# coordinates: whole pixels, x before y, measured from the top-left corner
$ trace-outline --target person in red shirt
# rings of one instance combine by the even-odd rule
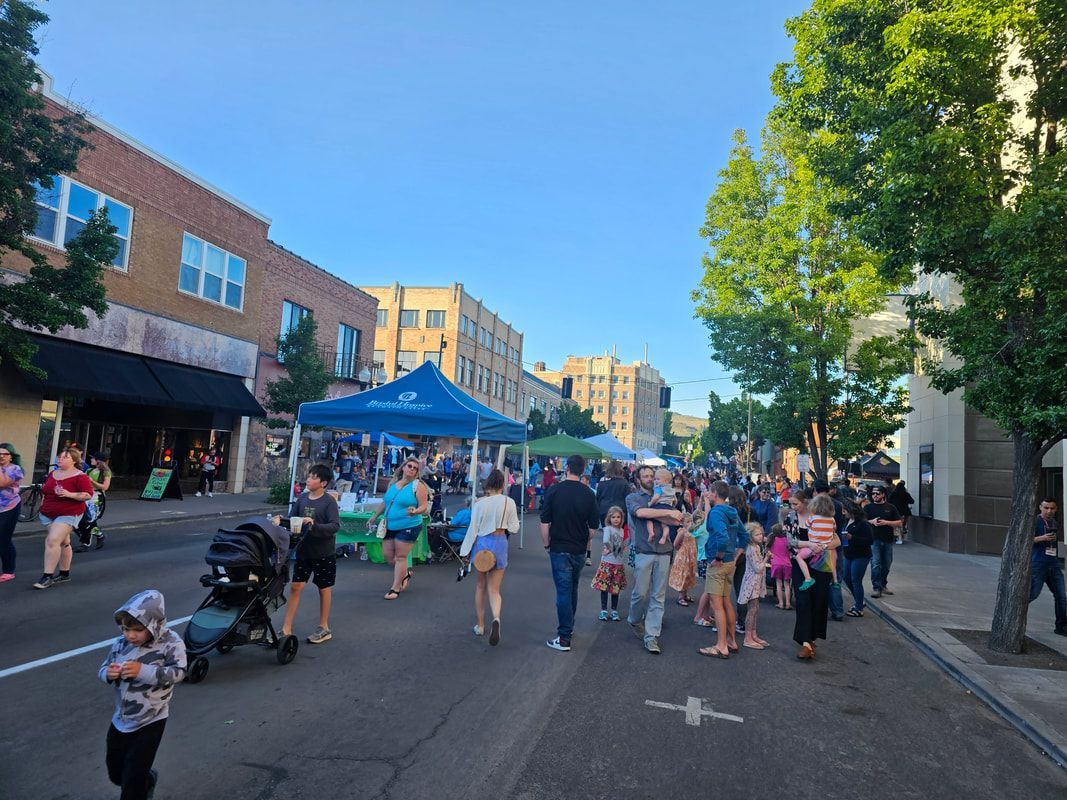
[[[93,487],[89,477],[77,467],[81,462],[81,452],[69,446],[59,453],[57,459],[58,468],[49,474],[42,488],[43,498],[39,516],[41,522],[49,527],[45,542],[44,571],[39,581],[33,585],[35,589],[46,589],[58,583],[69,582],[73,553],[70,542],[71,534],[85,512],[87,502],[92,497]],[[60,573],[54,574],[58,565]]]
[[[199,497],[206,491],[208,497],[213,497],[214,484],[217,474],[217,472],[221,465],[221,459],[216,453],[215,448],[210,448],[200,459],[200,475],[198,489],[195,496]]]

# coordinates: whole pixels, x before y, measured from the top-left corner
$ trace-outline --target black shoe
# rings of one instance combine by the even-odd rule
[[[1055,634],[1063,636],[1067,636],[1067,627],[1063,628],[1056,628],[1054,631]]]
[[[844,616],[842,615],[831,615],[831,619],[834,621],[839,621],[839,622],[844,620]]]
[[[154,768],[149,770],[148,784],[146,796],[147,800],[152,800],[158,779],[158,773]]]
[[[94,550],[98,550],[103,548],[104,546],[105,535],[103,533],[95,534],[95,539]]]
[[[63,583],[70,582],[71,578],[69,574],[65,575],[61,573],[54,576],[52,581],[52,585]]]

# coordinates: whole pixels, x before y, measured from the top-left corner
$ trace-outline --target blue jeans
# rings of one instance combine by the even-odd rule
[[[572,637],[574,620],[577,606],[580,575],[585,563],[585,555],[564,553],[549,552],[553,578],[556,590],[556,606],[558,622],[557,633],[560,639],[569,641]]]
[[[871,561],[871,557],[859,557],[846,560],[844,571],[845,581],[853,597],[852,608],[861,612],[865,609],[863,582],[866,572]]]
[[[841,582],[846,574],[844,566],[843,548],[837,548],[835,552],[835,572],[829,590],[829,607],[831,615],[835,618],[841,618],[844,614],[844,610],[841,589]]]
[[[872,544],[871,573],[872,586],[875,591],[880,591],[887,586],[889,572],[892,564],[894,543],[876,540]]]
[[[635,557],[634,585],[632,589],[628,622],[632,625],[643,621],[645,626],[644,641],[659,637],[661,633],[669,574],[671,565],[670,554],[658,555],[654,554],[638,553]]]
[[[1053,595],[1055,603],[1055,630],[1067,630],[1067,592],[1065,586],[1064,574],[1058,560],[1041,562],[1031,561],[1031,580],[1030,603],[1040,595],[1043,584],[1047,585]]]

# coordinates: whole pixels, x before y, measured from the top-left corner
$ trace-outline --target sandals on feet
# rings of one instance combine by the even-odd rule
[[[409,569],[404,578],[402,579],[400,591],[403,591],[407,589],[411,581],[412,573]]]
[[[702,619],[695,619],[692,624],[702,627],[712,627],[713,625],[711,622],[705,619],[701,618]]]
[[[389,600],[393,600],[398,599],[400,595],[399,590],[391,589],[384,595],[383,599]]]
[[[708,647],[706,648],[699,648],[698,653],[703,656],[724,659],[729,659],[729,653],[724,653],[715,647]]]
[[[676,601],[679,606],[687,607],[691,604],[690,601],[684,598],[680,598]]]

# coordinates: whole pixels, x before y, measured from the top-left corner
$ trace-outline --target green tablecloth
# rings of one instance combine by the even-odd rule
[[[386,563],[382,550],[382,540],[378,539],[374,532],[367,529],[367,522],[374,513],[366,510],[365,512],[340,512],[341,526],[336,539],[337,545],[350,544],[363,544],[367,550],[369,560],[375,563]],[[409,566],[413,563],[425,563],[430,552],[427,533],[428,516],[423,516],[421,530],[408,555]]]

